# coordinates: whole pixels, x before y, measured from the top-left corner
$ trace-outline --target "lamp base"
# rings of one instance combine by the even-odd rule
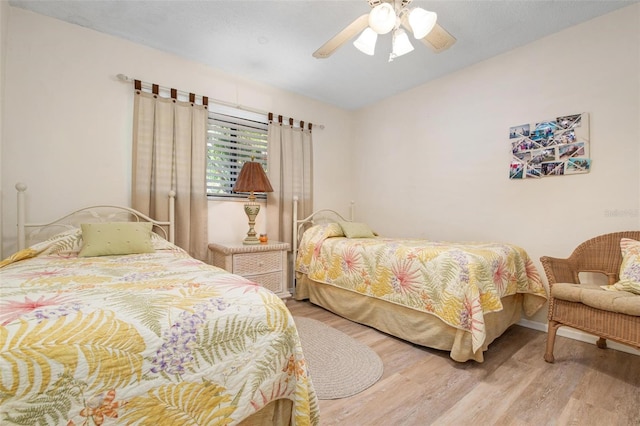
[[[255,224],[255,220],[260,210],[260,204],[251,202],[244,205],[244,209],[247,216],[249,220],[249,231],[247,232],[247,236],[243,241],[243,245],[255,245],[260,244],[260,242],[256,235],[257,235],[254,228]]]
[[[260,244],[260,243],[259,239],[254,236],[255,237],[247,237],[241,242],[245,245],[256,245]]]

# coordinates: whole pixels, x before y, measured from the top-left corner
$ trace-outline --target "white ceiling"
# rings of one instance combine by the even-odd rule
[[[364,55],[349,42],[326,60],[311,57],[314,51],[356,18],[370,10],[367,0],[251,0],[107,0],[10,0],[10,4],[184,57],[241,77],[261,82],[347,109],[356,109],[507,51],[568,27],[639,1],[544,0],[510,1],[414,0],[412,4],[438,13],[438,22],[459,40],[450,50],[435,54],[420,42],[411,39],[416,50],[389,63],[390,34],[379,37],[375,57]]]

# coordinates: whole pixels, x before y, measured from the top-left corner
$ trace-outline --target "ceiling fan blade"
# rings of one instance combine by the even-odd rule
[[[361,31],[368,27],[368,14],[364,14],[358,18],[346,27],[335,36],[324,44],[313,53],[313,57],[320,58],[327,58],[336,50]]]
[[[451,47],[456,42],[456,38],[454,37],[446,30],[443,27],[436,23],[434,27],[421,41],[426,45],[430,47],[434,52],[439,53]]]

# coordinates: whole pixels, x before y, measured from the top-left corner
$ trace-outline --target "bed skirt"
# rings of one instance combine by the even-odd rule
[[[257,412],[253,414],[239,423],[239,426],[256,426],[263,425],[288,426],[293,424],[292,418],[293,402],[288,399],[278,399],[269,403]]]
[[[304,274],[296,272],[295,300],[307,300],[349,320],[372,327],[386,333],[419,345],[450,352],[450,357],[457,362],[472,360],[484,362],[483,352],[487,350],[489,344],[521,319],[524,296],[520,293],[502,298],[503,310],[485,315],[486,337],[484,344],[476,353],[473,352],[471,334],[446,324],[436,316],[336,287],[311,280]]]

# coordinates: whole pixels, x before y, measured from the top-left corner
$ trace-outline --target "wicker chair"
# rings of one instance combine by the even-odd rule
[[[627,231],[607,234],[590,239],[579,245],[567,259],[561,259],[544,256],[540,258],[549,283],[550,289],[547,344],[544,359],[550,363],[554,362],[553,352],[556,334],[559,327],[568,326],[598,336],[597,347],[606,349],[606,339],[640,348],[640,295],[622,291],[607,291],[594,284],[582,284],[579,279],[578,272],[597,272],[607,275],[609,285],[617,283],[622,259],[620,243],[621,238],[640,240],[640,231]]]

